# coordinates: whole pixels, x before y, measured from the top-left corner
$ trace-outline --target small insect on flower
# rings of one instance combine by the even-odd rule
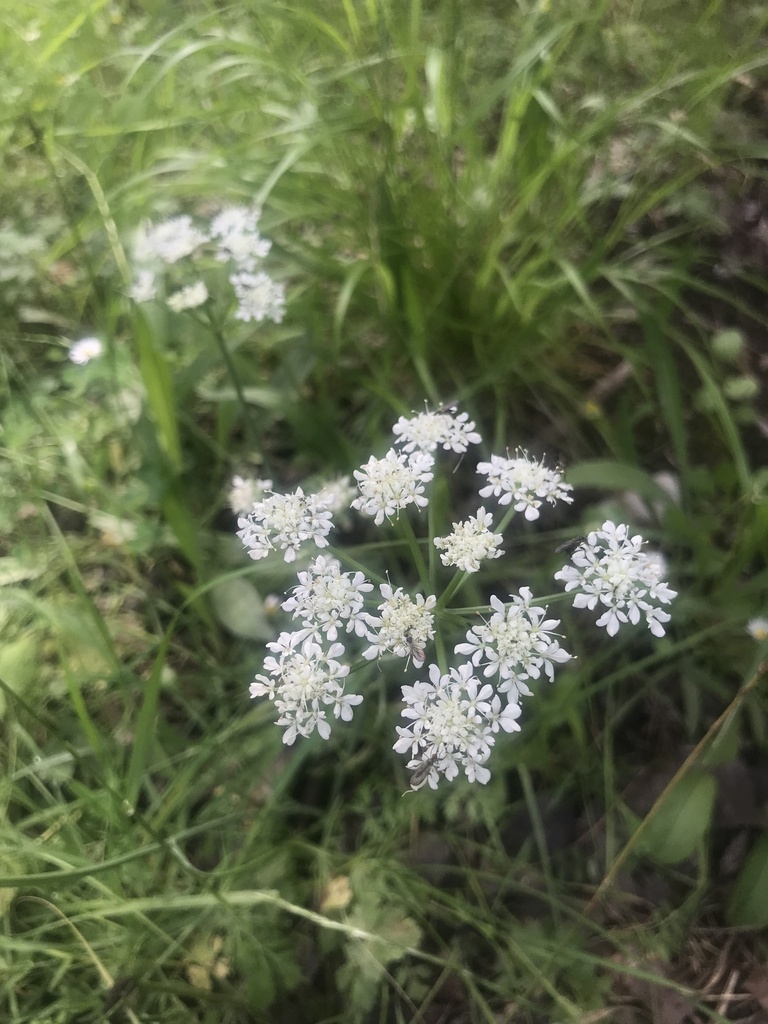
[[[582,545],[587,543],[587,537],[582,536],[568,540],[555,548],[555,553],[565,553],[570,556]]]
[[[407,655],[413,662],[416,668],[421,668],[425,660],[425,645],[414,637],[410,631],[406,631],[403,637],[404,645],[407,651]]]
[[[431,771],[439,759],[436,754],[432,754],[421,763],[412,773],[410,781],[410,787],[411,791],[416,791],[426,782]]]

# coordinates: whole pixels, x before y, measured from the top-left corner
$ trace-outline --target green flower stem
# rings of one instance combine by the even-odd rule
[[[444,608],[455,594],[461,589],[471,574],[465,571],[455,573],[438,600],[436,608],[438,612]]]
[[[419,576],[421,584],[425,591],[425,596],[428,596],[431,577],[428,571],[427,566],[410,520],[407,515],[402,515],[398,521],[405,537],[408,542]]]
[[[210,311],[206,311],[207,325],[210,329],[220,351],[227,369],[228,375],[232,383],[240,405],[245,430],[249,444],[253,447],[257,447],[258,434],[251,409],[246,400],[238,374],[225,340],[221,327],[214,319]]]

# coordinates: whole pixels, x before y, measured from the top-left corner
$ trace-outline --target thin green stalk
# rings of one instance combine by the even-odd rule
[[[214,319],[211,313],[207,310],[207,325],[210,329],[224,361],[229,376],[237,396],[243,418],[243,422],[249,445],[255,449],[258,445],[258,432],[251,409],[247,401],[233,360],[220,326]]]
[[[753,673],[742,686],[733,700],[711,726],[693,750],[687,757],[654,803],[650,810],[608,869],[603,879],[587,905],[586,910],[591,911],[614,882],[620,870],[662,807],[669,793],[697,762],[720,730],[740,708],[749,694],[768,671],[768,662],[760,662]]]
[[[427,593],[430,585],[430,577],[427,566],[423,556],[419,542],[416,536],[411,522],[407,514],[403,514],[398,520],[401,530],[407,541],[415,564],[418,572],[421,585]]]

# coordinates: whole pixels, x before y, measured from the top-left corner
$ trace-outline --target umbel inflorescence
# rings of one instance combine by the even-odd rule
[[[415,678],[402,687],[404,725],[398,726],[394,750],[407,755],[413,789],[455,778],[462,771],[469,781],[487,782],[491,774],[486,764],[499,733],[520,730],[521,698],[530,696],[542,675],[549,680],[572,656],[561,646],[560,619],[550,617],[527,586],[502,598],[496,595],[467,622],[463,637],[445,632],[455,627],[457,612],[444,619],[441,613],[469,575],[480,571],[485,561],[502,557],[503,531],[516,514],[534,522],[548,505],[573,501],[562,472],[520,451],[479,463],[478,510],[443,536],[426,538],[454,575],[438,596],[422,548],[411,529],[407,509],[413,505],[415,519],[427,506],[440,452],[464,453],[482,440],[467,415],[454,409],[401,417],[394,426],[395,444],[382,458],[372,457],[354,473],[356,490],[341,482],[315,493],[277,494],[269,481],[261,481],[248,511],[244,508],[244,480],[237,480],[238,535],[251,557],[258,560],[277,550],[291,563],[306,549],[327,549],[334,515],[350,507],[382,527],[402,516],[411,542],[422,591],[414,594],[389,579],[374,585],[360,568],[344,572],[340,558],[317,552],[282,605],[296,625],[266,645],[271,652],[250,688],[251,697],[266,696],[275,704],[286,744],[316,732],[327,740],[333,720],[349,721],[365,694],[351,692],[352,665],[383,658],[401,658]],[[662,579],[661,561],[645,553],[641,536],[630,536],[628,526],[607,522],[577,543],[569,561],[556,575],[576,607],[598,612],[597,623],[613,636],[623,624],[644,621],[655,636],[662,636],[669,614],[663,609],[676,595]]]
[[[210,297],[203,273],[210,265],[222,264],[226,267],[228,282],[236,302],[233,318],[245,322],[282,321],[285,311],[285,288],[263,269],[264,258],[269,254],[272,243],[261,235],[258,228],[261,212],[258,207],[231,206],[223,209],[207,223],[197,225],[189,215],[179,215],[156,224],[145,222],[135,235],[133,246],[134,279],[128,293],[135,303],[145,303],[163,299],[168,307],[177,313],[206,305]]]

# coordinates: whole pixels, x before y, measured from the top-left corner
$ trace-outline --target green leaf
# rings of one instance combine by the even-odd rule
[[[235,636],[250,640],[265,641],[273,638],[274,632],[265,613],[263,602],[257,590],[248,580],[241,578],[230,578],[217,583],[212,592],[211,597],[214,613],[223,626]]]
[[[590,460],[576,463],[568,467],[565,475],[567,482],[576,487],[591,487],[608,491],[632,491],[650,501],[661,502],[666,506],[671,502],[670,495],[646,472],[634,466],[609,460]]]
[[[134,315],[134,334],[138,348],[140,369],[152,417],[158,430],[160,444],[171,463],[174,472],[179,473],[182,467],[181,446],[178,431],[176,408],[170,370],[167,362],[156,344],[150,323],[140,310],[136,309]]]
[[[716,789],[715,780],[708,772],[694,769],[682,778],[669,792],[658,812],[645,829],[638,846],[644,853],[663,864],[675,864],[685,859],[694,852],[710,825]]]
[[[726,916],[729,926],[749,926],[762,928],[768,926],[768,836],[764,835],[758,839],[748,856],[735,885],[726,909]]]
[[[11,691],[22,694],[39,677],[40,671],[39,657],[41,652],[39,639],[30,632],[16,639],[6,639],[0,648],[0,677]],[[6,703],[5,693],[0,688],[0,715],[4,714]]]

